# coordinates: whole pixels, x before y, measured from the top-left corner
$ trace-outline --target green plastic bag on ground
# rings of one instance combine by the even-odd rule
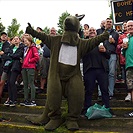
[[[86,115],[88,119],[94,119],[107,118],[111,118],[112,116],[113,115],[109,112],[109,108],[105,108],[104,104],[103,106],[102,106],[96,103],[95,104],[87,109],[87,113],[84,115]]]

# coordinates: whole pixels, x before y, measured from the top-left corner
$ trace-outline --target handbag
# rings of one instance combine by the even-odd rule
[[[95,104],[87,109],[87,113],[84,115],[86,115],[88,119],[94,119],[107,118],[111,118],[112,116],[112,115],[109,111],[110,109],[109,108],[105,108],[104,104],[103,106],[102,106],[96,103]]]

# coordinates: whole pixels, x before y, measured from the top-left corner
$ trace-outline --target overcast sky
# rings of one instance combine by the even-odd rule
[[[62,13],[66,12],[66,11],[72,15],[79,14],[85,14],[85,17],[81,22],[82,25],[86,23],[90,25],[90,27],[92,27],[99,28],[100,22],[108,17],[109,17],[111,10],[108,3],[108,0],[0,0],[0,15],[1,21],[3,24],[6,27],[10,25],[13,18],[16,18],[18,23],[22,24],[21,25],[21,29],[24,31],[27,25],[27,22],[30,22],[32,26],[33,26],[36,28],[38,26],[42,28],[49,27],[49,28],[54,27],[57,29],[58,29],[57,25],[59,17]]]

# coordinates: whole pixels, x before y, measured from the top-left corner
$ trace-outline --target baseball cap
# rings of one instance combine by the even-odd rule
[[[1,32],[1,37],[3,35],[7,35],[7,33],[5,32]]]

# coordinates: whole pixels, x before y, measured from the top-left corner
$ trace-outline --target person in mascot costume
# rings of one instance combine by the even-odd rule
[[[100,44],[100,43],[109,38],[109,35],[107,31],[100,35],[90,39],[82,39],[80,38],[78,33],[80,28],[80,23],[79,19],[75,16],[68,16],[64,21],[64,31],[63,35],[51,36],[44,33],[40,33],[35,30],[32,28],[30,23],[28,23],[28,27],[26,29],[26,33],[30,34],[34,37],[38,38],[44,42],[51,51],[50,64],[48,78],[47,93],[47,97],[44,111],[40,116],[36,117],[27,116],[26,119],[32,123],[32,124],[41,125],[45,125],[45,130],[53,131],[54,130],[58,128],[64,121],[61,116],[61,110],[62,96],[63,96],[67,99],[68,105],[68,114],[65,122],[66,126],[67,129],[72,131],[77,130],[79,129],[78,120],[80,116],[84,101],[84,85],[82,79],[80,68],[80,59],[87,53]]]

